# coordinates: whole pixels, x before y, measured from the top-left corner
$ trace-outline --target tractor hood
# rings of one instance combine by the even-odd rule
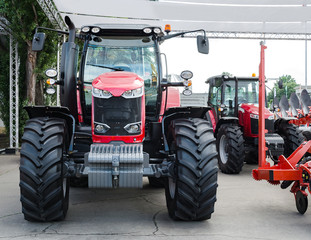
[[[113,72],[105,73],[99,76],[93,81],[92,86],[97,89],[109,91],[113,96],[118,97],[122,95],[125,91],[137,89],[143,87],[144,83],[144,81],[136,74],[131,72],[115,71],[117,72]]]
[[[259,115],[259,105],[257,104],[248,104],[244,103],[240,105],[239,110],[240,111],[243,113],[247,113],[257,115]],[[266,107],[264,111],[265,117],[265,118],[269,118],[270,117],[274,115],[272,114],[274,113],[270,112]]]

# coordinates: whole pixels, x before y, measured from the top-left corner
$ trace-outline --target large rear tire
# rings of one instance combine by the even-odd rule
[[[65,175],[64,161],[63,157],[66,147],[66,125],[64,120],[56,118],[47,118],[41,117],[31,119],[26,122],[21,149],[20,170],[20,187],[22,210],[25,219],[31,221],[39,221],[43,222],[61,220],[65,218],[68,209],[69,193],[69,182]]]
[[[239,126],[227,124],[220,125],[217,135],[217,139],[218,161],[219,167],[223,173],[232,174],[239,174],[242,169],[244,162],[245,158],[244,141],[243,134]]]
[[[284,139],[284,154],[282,154],[286,157],[289,157],[303,142],[305,140],[303,135],[301,131],[298,128],[298,127],[292,124],[287,123],[289,122],[282,121],[278,126],[276,130],[279,135]]]
[[[214,211],[214,205],[216,201],[217,179],[218,168],[217,165],[217,153],[213,131],[208,122],[202,119],[178,119],[173,121],[170,125],[168,140],[170,144],[170,153],[175,155],[175,161],[172,166],[172,177],[166,178],[165,188],[166,200],[168,211],[171,218],[177,220],[204,220],[209,219]]]

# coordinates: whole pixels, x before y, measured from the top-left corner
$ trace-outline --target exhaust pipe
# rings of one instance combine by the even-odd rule
[[[76,35],[75,30],[75,26],[74,24],[68,16],[65,16],[65,22],[67,25],[69,29],[69,35],[68,42],[74,42],[75,40]]]

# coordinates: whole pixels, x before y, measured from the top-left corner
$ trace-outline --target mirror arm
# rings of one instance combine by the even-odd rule
[[[164,87],[171,87],[169,86],[179,87],[184,86],[183,82],[161,82],[161,86]]]
[[[39,27],[41,26],[35,28],[35,33],[37,33],[38,29],[48,30],[51,31],[56,32],[60,34],[64,34],[69,35],[69,32],[60,30],[54,29],[43,27]]]
[[[159,38],[160,41],[162,41],[170,39],[175,37],[182,36],[189,33],[200,32],[202,31],[204,35],[204,39],[206,39],[206,33],[204,29],[198,29],[200,30],[195,30],[191,31],[183,32],[173,34],[167,35],[160,37]],[[206,43],[207,42],[203,43],[206,44]]]

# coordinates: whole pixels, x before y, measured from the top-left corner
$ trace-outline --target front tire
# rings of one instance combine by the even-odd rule
[[[65,175],[64,161],[63,156],[66,144],[65,121],[57,118],[47,118],[41,117],[31,119],[26,122],[21,149],[20,170],[20,191],[21,195],[22,211],[26,220],[44,222],[61,220],[65,218],[68,209],[69,193],[69,182]]]
[[[170,130],[168,138],[170,145],[171,154],[175,155],[175,161],[171,166],[171,177],[166,178],[165,191],[168,211],[171,218],[177,220],[204,220],[209,219],[214,211],[214,205],[216,201],[217,179],[218,168],[217,165],[217,153],[213,131],[208,122],[202,119],[176,119],[170,125]]]
[[[244,162],[245,158],[244,141],[243,134],[239,126],[226,124],[220,125],[217,135],[217,139],[218,161],[219,167],[223,173],[232,174],[239,174],[242,169]]]

